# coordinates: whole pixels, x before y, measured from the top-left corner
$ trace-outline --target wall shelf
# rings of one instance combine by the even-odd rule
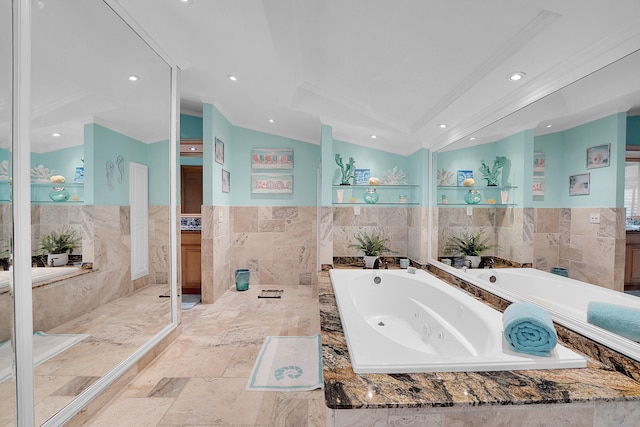
[[[409,205],[414,206],[419,205],[415,191],[420,186],[416,184],[391,184],[369,185],[360,184],[358,185],[343,185],[335,184],[331,187],[336,190],[343,190],[343,200],[339,202],[337,196],[337,191],[333,191],[332,202],[333,206],[346,206],[350,205],[371,206],[391,206],[400,207]],[[364,200],[364,195],[367,189],[375,189],[379,196],[378,203],[366,203]]]
[[[66,183],[31,183],[31,200],[33,203],[44,204],[72,204],[83,203],[84,199],[84,183],[64,182]],[[49,196],[51,188],[62,187],[70,193],[70,197],[67,201],[61,202],[54,202]]]
[[[447,207],[446,206],[458,207],[462,206],[471,207],[475,206],[490,207],[511,207],[516,205],[513,201],[512,190],[516,189],[516,186],[437,186],[437,206]],[[482,198],[481,203],[471,204],[465,202],[463,195],[471,190],[475,190],[480,193]],[[505,191],[509,192],[506,202],[502,203],[501,195]],[[493,199],[496,203],[488,203],[487,201]]]

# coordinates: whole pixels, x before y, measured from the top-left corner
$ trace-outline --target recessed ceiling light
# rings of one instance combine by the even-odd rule
[[[469,141],[472,141],[476,139],[476,137],[471,137],[470,136]]]
[[[526,77],[526,73],[522,72],[514,72],[510,74],[509,75],[508,77],[510,81],[519,81]]]
[[[195,147],[189,147],[189,150],[192,151],[197,151],[197,148]]]
[[[547,127],[545,128],[550,128],[554,125],[551,124],[549,124],[545,126]]]
[[[234,75],[228,75],[229,80],[233,81],[237,81],[237,77]]]
[[[370,135],[371,139],[375,139],[378,137],[375,135]]]
[[[139,78],[139,77],[135,75],[130,75],[128,78],[128,80],[134,82],[140,79]]]
[[[191,0],[180,0],[181,3],[191,3]]]
[[[60,137],[61,135],[60,133],[56,132],[52,133],[52,136],[55,137]]]
[[[269,121],[268,119],[269,123],[274,123],[275,122],[274,119],[269,119]]]
[[[443,123],[442,123],[437,126],[443,129],[447,127],[447,124]]]

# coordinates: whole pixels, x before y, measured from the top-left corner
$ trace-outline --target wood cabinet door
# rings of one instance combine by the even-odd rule
[[[181,232],[182,239],[181,250],[181,285],[183,294],[201,294],[201,253],[200,232]]]

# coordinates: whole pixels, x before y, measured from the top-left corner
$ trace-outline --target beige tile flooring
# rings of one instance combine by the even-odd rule
[[[46,332],[52,334],[86,334],[90,336],[65,351],[34,368],[34,386],[35,416],[36,426],[41,424],[65,406],[78,395],[160,331],[170,320],[170,305],[168,298],[157,298],[160,294],[164,293],[168,285],[154,285],[143,289],[132,295],[115,300]],[[0,383],[0,426],[15,426],[15,380],[10,379]]]
[[[199,304],[189,311],[182,311],[182,335],[148,366],[123,390],[85,425],[94,427],[101,426],[281,426],[321,426],[325,424],[325,410],[323,392],[319,390],[293,393],[246,391],[245,386],[265,337],[271,335],[312,335],[320,332],[317,286],[278,286],[285,291],[281,299],[261,299],[257,297],[261,289],[274,289],[274,286],[252,286],[247,292],[228,291],[214,304],[207,305]]]

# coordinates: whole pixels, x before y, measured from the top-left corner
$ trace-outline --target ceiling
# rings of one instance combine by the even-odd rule
[[[596,1],[572,0],[450,0],[261,0],[190,0],[116,0],[181,69],[181,112],[199,115],[202,102],[214,104],[232,124],[313,143],[320,143],[320,123],[332,126],[333,138],[407,155],[421,147],[437,148],[457,139],[554,90],[640,47],[640,2],[636,0]],[[524,71],[527,77],[516,84],[507,79],[509,72]],[[232,83],[227,75],[235,75],[238,80]]]
[[[572,82],[640,48],[640,0],[400,0],[189,0],[104,0],[115,9],[126,14],[134,29],[143,33],[168,61],[181,67],[181,113],[201,115],[203,102],[212,104],[234,125],[319,145],[321,123],[332,127],[334,139],[406,155],[422,148],[439,149]],[[104,28],[88,19],[102,16],[98,8],[80,0],[61,3],[42,0],[34,3],[33,143],[45,147],[52,131],[67,125],[68,146],[83,140],[77,122],[119,123],[118,131],[150,143],[167,134],[166,114],[157,87],[166,96],[166,84],[156,83],[153,90],[119,91],[119,80],[132,60],[141,58],[140,43],[120,35],[124,30],[113,23]],[[515,70],[527,73],[521,82],[510,82],[506,77]],[[151,111],[164,122],[157,126],[140,111]],[[594,107],[579,97],[580,108],[572,108],[572,114]],[[158,58],[139,61],[158,70]],[[168,80],[166,69],[157,78]],[[135,53],[126,52],[135,45]],[[3,75],[10,70],[0,67]]]

